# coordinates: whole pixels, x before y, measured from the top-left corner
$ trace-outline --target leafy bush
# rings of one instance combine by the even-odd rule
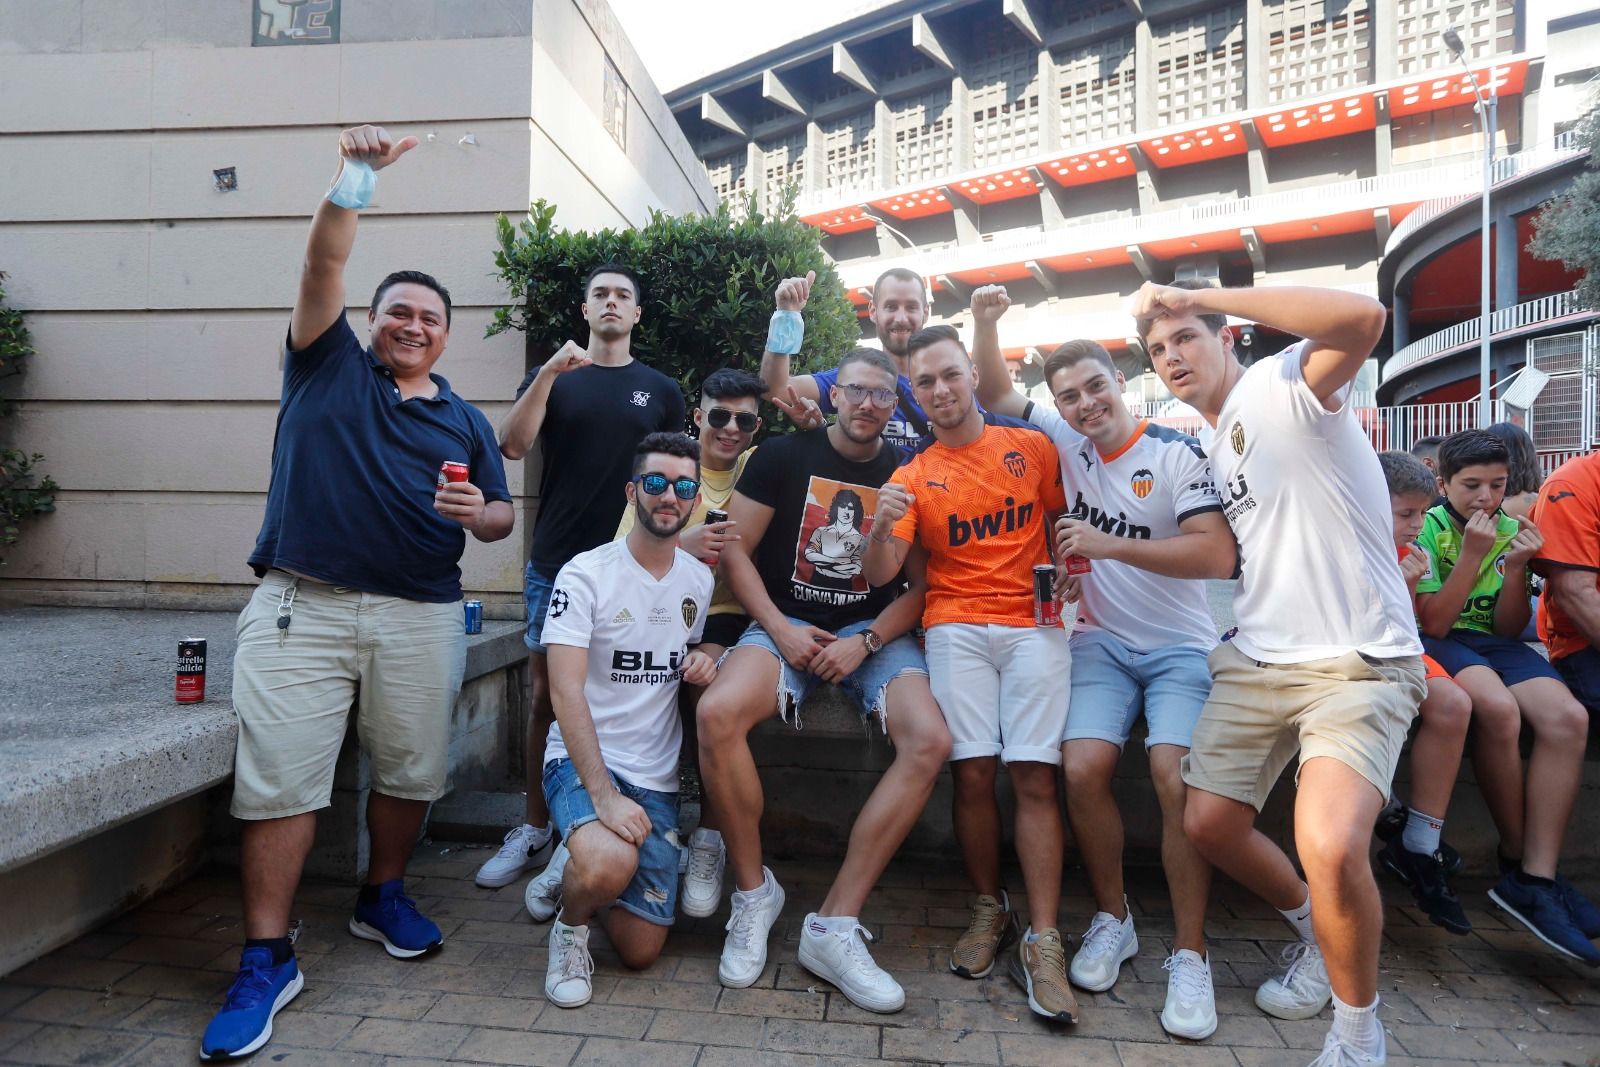
[[[45,457],[9,447],[0,447],[0,551],[17,542],[21,523],[26,517],[54,511],[54,493],[59,487],[47,476],[36,483],[34,468]],[[0,271],[0,385],[22,373],[25,362],[33,353],[30,336],[21,312],[7,306],[4,285],[5,273]],[[16,405],[0,398],[0,426],[9,421]],[[0,439],[11,435],[0,428]],[[4,556],[0,554],[0,565],[4,565]]]
[[[821,249],[818,232],[794,216],[792,190],[769,217],[749,206],[747,214],[737,220],[725,203],[710,215],[673,216],[653,211],[645,227],[625,230],[571,231],[554,226],[555,205],[540,199],[532,204],[527,218],[515,226],[504,216],[498,218],[497,274],[519,303],[497,309],[489,335],[512,329],[526,333],[536,362],[541,362],[569,339],[586,345],[589,330],[580,313],[583,281],[591,267],[610,261],[628,265],[640,274],[644,291],[643,313],[633,333],[633,354],[677,381],[692,401],[704,376],[724,366],[758,370],[777,286],[784,278],[818,272],[805,313],[806,333],[803,351],[793,360],[795,374],[832,365],[860,340],[859,322],[833,266]]]
[[[1568,269],[1584,272],[1578,287],[1578,301],[1586,308],[1600,308],[1600,171],[1600,108],[1592,108],[1581,121],[1579,138],[1589,151],[1588,165],[1567,190],[1543,210],[1535,221],[1535,235],[1527,249],[1539,258],[1561,261]]]

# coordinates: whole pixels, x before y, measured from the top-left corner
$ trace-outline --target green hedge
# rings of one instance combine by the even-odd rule
[[[4,550],[18,541],[23,519],[54,510],[54,494],[59,487],[47,475],[40,480],[34,468],[45,457],[12,447],[0,446],[0,565],[4,564]],[[35,352],[21,312],[8,306],[4,286],[5,273],[0,271],[0,387],[21,375],[27,359]],[[9,442],[13,440],[15,404],[0,398],[0,441]]]

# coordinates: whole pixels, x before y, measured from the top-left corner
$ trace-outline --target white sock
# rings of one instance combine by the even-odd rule
[[[1402,837],[1402,845],[1407,851],[1430,856],[1439,849],[1443,823],[1442,819],[1408,808],[1408,814]]]
[[[846,935],[853,932],[859,920],[854,916],[828,916],[816,915],[812,917],[814,923],[819,924],[829,933],[840,935]]]
[[[1357,1008],[1343,1003],[1336,994],[1331,997],[1334,1009],[1333,1031],[1340,1041],[1380,1061],[1386,1059],[1386,1042],[1383,1028],[1377,1016],[1379,1000],[1375,998],[1369,1006]]]
[[[1280,914],[1291,926],[1302,941],[1311,944],[1315,944],[1315,937],[1312,926],[1311,917],[1311,900],[1308,888],[1305,903],[1298,908],[1287,910],[1280,909]]]

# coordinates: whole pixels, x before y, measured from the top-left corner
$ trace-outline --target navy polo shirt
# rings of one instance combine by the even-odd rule
[[[334,585],[422,602],[451,603],[462,597],[458,563],[465,546],[465,528],[433,510],[439,466],[446,460],[468,463],[470,480],[489,501],[511,501],[493,427],[478,409],[454,395],[443,376],[429,375],[438,388],[436,397],[402,400],[389,369],[359,342],[342,313],[331,326],[304,350],[287,352],[264,521],[249,563],[259,577],[275,567]]]

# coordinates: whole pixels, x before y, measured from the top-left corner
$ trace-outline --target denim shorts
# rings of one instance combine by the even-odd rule
[[[837,684],[854,700],[862,717],[875,717],[883,729],[887,730],[886,690],[890,682],[905,674],[928,675],[928,667],[922,651],[909,635],[903,635],[886,644],[878,653],[867,656],[857,669]],[[783,658],[775,642],[759,623],[752,622],[734,647],[760,647],[772,653],[779,660],[780,672],[776,697],[778,711],[782,720],[801,729],[800,709],[811,692],[824,682],[814,674],[796,669]],[[836,637],[843,638],[853,636],[871,627],[870,619],[839,628]],[[800,625],[808,625],[802,620],[790,617],[788,621]]]
[[[680,853],[678,830],[678,795],[636,787],[608,771],[608,775],[619,793],[641,806],[650,820],[652,830],[638,851],[638,865],[633,876],[615,904],[654,925],[673,926],[676,909]],[[571,760],[558,758],[544,765],[543,786],[549,810],[564,843],[569,841],[577,828],[598,820],[592,801]]]
[[[1097,739],[1124,746],[1142,709],[1147,722],[1146,749],[1161,743],[1190,749],[1194,727],[1212,688],[1206,649],[1189,646],[1165,647],[1146,653],[1134,652],[1104,630],[1091,629],[1073,633],[1070,644],[1072,659],[1071,701],[1063,740]]]
[[[535,569],[530,561],[525,565],[524,592],[527,617],[524,643],[531,651],[543,655],[546,650],[540,639],[556,574],[546,574]]]

